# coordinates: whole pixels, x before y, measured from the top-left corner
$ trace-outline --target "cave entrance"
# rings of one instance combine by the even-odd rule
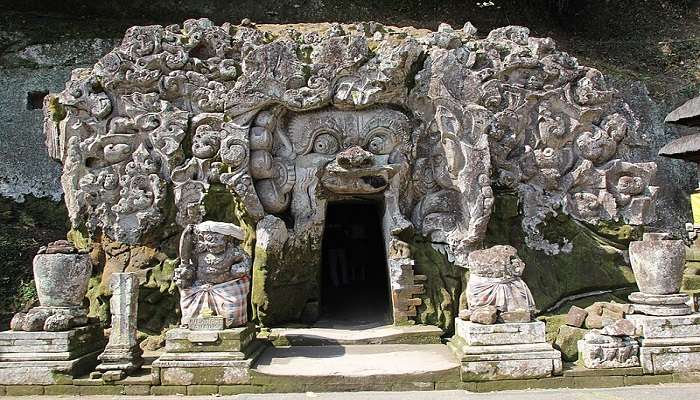
[[[339,326],[351,326],[384,325],[392,322],[390,291],[386,254],[381,224],[383,209],[381,203],[366,201],[330,203],[327,209],[323,242],[321,308],[321,318],[318,323]]]

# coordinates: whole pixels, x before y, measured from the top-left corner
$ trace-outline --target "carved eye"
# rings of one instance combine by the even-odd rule
[[[313,148],[315,153],[325,154],[329,155],[334,154],[339,150],[339,144],[337,140],[333,135],[326,133],[317,136],[314,142]]]
[[[388,132],[383,129],[377,129],[374,134],[371,138],[367,144],[367,150],[375,154],[380,155],[386,154],[390,153],[393,148],[393,142],[390,137]]]

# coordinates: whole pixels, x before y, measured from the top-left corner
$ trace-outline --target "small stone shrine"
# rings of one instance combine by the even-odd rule
[[[562,374],[562,354],[545,341],[545,323],[540,321],[531,321],[535,305],[528,287],[521,278],[525,265],[513,247],[500,245],[485,249],[471,252],[468,259],[470,274],[467,290],[468,309],[460,311],[460,318],[455,320],[456,332],[449,345],[461,361],[461,380],[468,381],[539,378]]]
[[[685,246],[681,240],[668,240],[665,234],[645,234],[642,241],[632,242],[630,246],[630,259],[640,291],[630,294],[629,299],[633,304],[635,314],[625,317],[635,324],[637,333],[640,337],[640,363],[646,374],[663,374],[677,372],[700,371],[700,313],[692,313],[689,304],[691,300],[687,294],[679,293],[685,261]]]
[[[73,377],[92,371],[97,363],[97,358],[104,346],[104,339],[102,329],[98,324],[90,324],[83,303],[92,267],[89,256],[84,252],[79,251],[65,241],[58,241],[41,248],[33,260],[33,269],[40,306],[32,308],[29,312],[16,314],[11,321],[11,331],[0,332],[0,383],[12,385],[40,385],[70,383]]]

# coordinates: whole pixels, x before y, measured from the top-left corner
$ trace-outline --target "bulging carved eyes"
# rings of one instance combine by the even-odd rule
[[[386,135],[382,134],[377,134],[369,141],[367,145],[367,149],[373,153],[378,155],[390,153],[393,147],[393,143]]]
[[[329,155],[337,153],[339,149],[339,144],[336,138],[332,134],[324,133],[317,136],[314,142],[313,148],[316,153]]]

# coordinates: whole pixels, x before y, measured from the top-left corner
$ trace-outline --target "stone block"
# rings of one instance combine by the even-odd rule
[[[506,323],[524,323],[532,321],[532,315],[531,311],[527,310],[517,310],[513,311],[502,312],[499,316],[500,320]]]
[[[477,324],[469,321],[464,321],[460,319],[456,319],[455,326],[456,335],[462,337],[468,345],[477,346],[490,345],[513,344],[540,343],[545,342],[545,326],[544,322],[538,321],[523,323],[507,323],[488,325]]]
[[[657,305],[635,304],[635,312],[651,316],[679,316],[688,315],[692,313],[691,307],[687,305]]]
[[[40,395],[44,394],[44,387],[37,385],[17,385],[15,386],[7,386],[5,391],[7,396],[23,396]]]
[[[632,376],[624,376],[624,386],[641,385],[652,385],[670,383],[674,383],[673,376],[674,375],[668,374],[664,375],[654,375]]]
[[[79,386],[80,396],[97,396],[106,395],[111,396],[120,395],[124,394],[125,390],[123,386],[119,385],[104,385],[100,386]]]
[[[636,340],[628,337],[616,337],[603,335],[593,332],[589,332],[578,343],[579,357],[586,368],[622,368],[639,366],[639,345]]]
[[[611,324],[606,326],[601,330],[601,334],[611,336],[634,336],[636,329],[634,323],[628,320],[624,319],[620,319]]]
[[[497,319],[497,311],[496,307],[492,306],[483,306],[472,310],[469,319],[470,321],[475,323],[487,325],[494,324]]]
[[[601,329],[603,326],[603,321],[601,316],[594,314],[593,314],[589,312],[588,316],[586,318],[585,323],[585,327],[588,329]]]
[[[645,346],[644,341],[640,351],[640,359],[641,365],[645,373],[650,374],[668,374],[680,372],[695,372],[700,371],[700,345],[690,346],[671,346],[649,347]]]
[[[141,396],[146,396],[151,394],[151,386],[149,385],[125,385],[124,388],[124,395]]]
[[[578,328],[582,327],[588,314],[586,310],[576,306],[572,306],[567,314],[565,322],[567,325]]]
[[[536,323],[518,324],[501,324],[482,327],[496,327],[504,325],[531,325],[537,332],[536,338],[541,338],[541,342],[535,343],[484,345],[470,345],[462,335],[455,335],[447,345],[461,362],[460,375],[462,381],[486,381],[508,379],[528,379],[541,378],[561,374],[562,370],[561,353],[544,341],[543,323],[539,322],[543,331],[540,333]]]
[[[49,385],[44,388],[44,394],[47,395],[79,395],[79,386],[71,385]]]
[[[186,395],[187,393],[186,386],[152,386],[151,389],[151,395]]]
[[[535,359],[499,360],[482,361],[463,363],[460,372],[462,381],[487,381],[517,379],[529,379],[542,378],[552,376],[553,371],[557,369],[557,360],[541,358]],[[561,362],[559,359],[559,368],[561,368]]]
[[[700,338],[700,313],[695,313],[690,315],[682,316],[656,317],[652,316],[636,315],[636,314],[627,316],[627,319],[635,323],[637,333],[646,339],[675,338],[685,338],[696,337]]]
[[[97,364],[97,356],[101,351],[90,353],[69,361],[24,361],[0,362],[0,384],[7,385],[17,385],[28,384],[39,385],[62,384],[71,384],[73,377],[89,373]]]
[[[574,388],[597,388],[620,387],[624,385],[624,376],[577,376],[573,377],[574,383]]]
[[[231,395],[244,394],[263,393],[264,391],[263,386],[257,385],[220,385],[218,394],[223,395]]]
[[[165,386],[174,385],[225,385],[250,384],[250,363],[246,360],[235,362],[203,362],[194,364],[190,363],[182,362],[174,366],[161,367],[160,376],[161,384]]]
[[[217,385],[191,385],[187,387],[187,395],[193,395],[204,396],[215,395],[219,393]]]
[[[577,342],[583,338],[587,331],[587,330],[567,325],[562,325],[559,329],[554,344],[554,348],[560,351],[564,360],[567,361],[576,361],[578,358],[578,347]]]
[[[647,294],[640,292],[633,292],[627,297],[630,301],[636,304],[641,304],[662,306],[667,305],[684,305],[690,301],[690,296],[684,293],[680,293],[667,295],[661,295]]]

